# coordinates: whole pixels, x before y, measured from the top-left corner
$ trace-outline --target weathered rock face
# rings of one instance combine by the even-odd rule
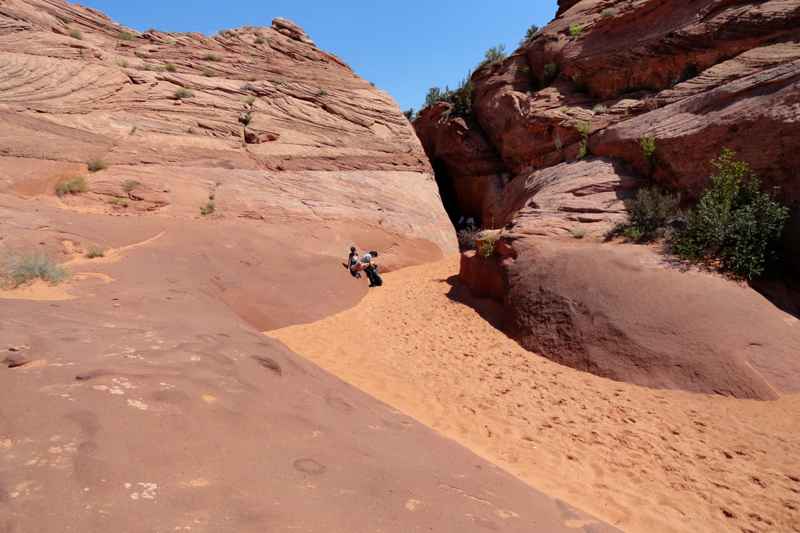
[[[556,360],[607,376],[644,384],[761,398],[773,397],[769,390],[790,390],[794,387],[759,367],[755,375],[746,368],[755,358],[788,357],[787,352],[745,347],[760,326],[750,319],[754,308],[771,320],[795,320],[752,303],[759,297],[729,282],[727,297],[709,297],[703,315],[724,317],[742,328],[732,345],[712,332],[698,330],[690,322],[698,322],[678,306],[660,307],[640,321],[634,314],[644,312],[635,300],[671,287],[683,300],[706,290],[723,295],[725,282],[704,273],[681,276],[667,267],[641,270],[641,263],[652,259],[632,253],[618,253],[597,244],[611,227],[626,219],[624,200],[648,180],[677,191],[685,198],[697,197],[711,171],[710,162],[725,146],[733,149],[754,168],[768,188],[778,187],[781,199],[792,207],[800,204],[800,52],[796,29],[800,21],[800,3],[777,0],[761,2],[696,1],[560,1],[557,18],[507,59],[484,66],[473,74],[473,116],[449,120],[446,114],[424,110],[414,124],[431,160],[448,160],[447,174],[438,180],[459,186],[456,177],[469,173],[469,158],[447,156],[464,153],[468,146],[481,146],[481,153],[497,153],[492,173],[509,175],[484,199],[472,197],[459,209],[472,212],[480,204],[483,220],[507,229],[507,240],[516,250],[517,260],[502,259],[504,269],[473,265],[480,258],[465,257],[465,282],[475,288],[505,286],[503,298],[509,315],[509,330],[528,347]],[[655,165],[644,155],[640,141],[644,136],[656,139]],[[684,342],[663,341],[642,332],[667,328]],[[798,327],[787,328],[780,337],[786,345],[797,346]],[[796,246],[798,225],[793,221],[786,229],[786,247]],[[706,350],[707,361],[697,356],[697,345],[722,347]],[[474,275],[478,270],[499,278],[477,282]],[[724,302],[752,298],[753,302],[731,307]]]
[[[117,206],[107,204],[126,179],[137,179],[148,199],[161,198],[148,204],[131,203],[133,210],[144,205],[156,212],[183,202],[173,194],[161,193],[172,180],[186,181],[199,189],[217,187],[217,201],[228,203],[227,216],[332,220],[350,219],[359,225],[428,240],[443,251],[452,250],[454,240],[439,202],[430,168],[412,128],[389,96],[371,86],[335,57],[317,48],[299,26],[278,18],[271,28],[243,28],[224,32],[212,38],[197,34],[168,34],[153,30],[140,34],[125,29],[97,12],[58,1],[30,0],[0,4],[0,113],[4,126],[0,139],[0,154],[11,157],[62,162],[64,168],[102,158],[110,168],[91,177],[90,193],[80,202],[100,211],[118,212]],[[417,214],[406,214],[405,206],[418,206]]]
[[[467,531],[478,521],[491,529],[526,530],[546,512],[555,530],[563,530],[557,505],[462,449],[336,379],[261,334],[263,330],[315,320],[353,305],[366,291],[366,280],[353,280],[342,265],[350,244],[381,251],[382,264],[397,266],[434,259],[456,250],[455,238],[419,140],[391,98],[358,77],[336,58],[318,49],[298,26],[278,19],[271,28],[242,28],[215,36],[127,30],[97,12],[58,0],[0,0],[0,269],[5,270],[7,256],[48,257],[72,275],[57,287],[38,281],[10,290],[0,275],[0,531],[177,531],[345,531],[353,529]],[[57,183],[84,176],[87,192],[55,196]],[[444,516],[433,505],[407,511],[410,493],[422,501],[439,501],[458,516]],[[514,525],[495,515],[496,508],[519,510]],[[446,479],[457,480],[458,490],[441,490]],[[531,510],[531,498],[546,502],[543,509]]]

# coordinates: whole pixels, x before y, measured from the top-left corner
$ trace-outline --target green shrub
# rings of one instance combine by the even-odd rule
[[[504,60],[507,56],[505,49],[505,45],[501,44],[488,49],[485,53],[484,59],[481,64],[482,66],[495,63]]]
[[[175,91],[174,95],[174,99],[181,100],[195,97],[192,91],[185,88],[180,88]]]
[[[138,180],[129,179],[123,181],[121,185],[123,191],[128,194],[132,192],[142,184]]]
[[[645,158],[652,166],[655,162],[656,142],[655,137],[647,135],[640,139],[640,145]]]
[[[117,35],[118,39],[126,41],[132,41],[135,39],[135,35],[132,33],[128,31],[122,31]]]
[[[211,53],[209,53],[204,55],[202,59],[208,61],[216,62],[221,61],[221,57],[219,55]]]
[[[569,33],[571,37],[575,38],[579,38],[582,35],[583,31],[583,25],[575,23],[575,24],[570,25],[569,29]]]
[[[176,65],[171,63],[167,63],[164,67],[167,72],[171,72],[173,73],[177,72],[177,67]]]
[[[479,233],[475,236],[475,240],[477,247],[478,254],[485,258],[488,258],[494,255],[496,244],[500,236],[500,231],[486,230]]]
[[[264,38],[262,37],[257,37],[255,40],[255,44],[256,44],[260,45],[265,43],[266,42]]]
[[[201,206],[200,211],[201,215],[203,216],[207,216],[213,214],[215,211],[215,204],[213,200],[209,200],[205,205]]]
[[[631,240],[650,240],[657,236],[657,233],[665,227],[670,218],[678,214],[680,202],[679,196],[662,191],[654,187],[640,189],[634,198],[625,201],[625,205],[629,213],[630,221],[630,226],[638,230],[638,238]]]
[[[540,32],[540,28],[536,25],[531,25],[527,30],[525,36],[520,43],[520,47],[528,43],[534,39]]]
[[[88,185],[84,176],[79,176],[63,180],[58,183],[55,190],[57,195],[60,197],[70,194],[80,194],[88,191]]]
[[[576,128],[580,135],[581,135],[581,139],[579,147],[578,159],[584,159],[588,154],[588,138],[591,131],[591,123],[587,121],[581,121],[577,124]]]
[[[127,208],[129,204],[128,205],[128,201],[123,198],[118,197],[114,197],[110,199],[108,203],[116,207],[118,207]]]
[[[617,12],[614,8],[607,8],[602,10],[601,15],[602,18],[611,18],[615,16],[616,16]]]
[[[88,250],[85,255],[85,257],[91,259],[103,257],[106,255],[103,249],[93,244]]]
[[[204,69],[202,72],[205,77],[215,77],[216,75],[217,74],[213,71],[208,69]]]
[[[734,152],[726,149],[713,163],[716,171],[697,205],[689,214],[687,228],[677,238],[674,247],[677,254],[685,259],[715,262],[720,268],[742,278],[753,279],[761,276],[769,264],[778,258],[778,245],[790,211],[760,189],[760,179],[754,175],[746,162],[736,160]]]
[[[644,237],[644,233],[639,227],[635,226],[623,226],[622,233],[626,240],[634,242],[638,242],[642,241]]]
[[[453,105],[452,115],[457,116],[469,116],[472,112],[472,100],[474,88],[470,76],[466,76],[461,82],[458,88],[451,90],[447,86],[443,90],[438,87],[430,88],[426,96],[425,107],[431,106],[439,102],[447,102]]]
[[[7,259],[4,264],[0,273],[4,286],[11,288],[15,288],[26,283],[39,279],[54,284],[64,281],[68,276],[68,271],[43,254],[30,254],[32,255],[14,256]]]
[[[607,112],[608,110],[606,106],[602,104],[596,104],[593,108],[593,112],[597,114],[603,114]]]
[[[413,107],[404,111],[403,113],[409,122],[413,122],[414,121],[416,117],[416,113]]]
[[[87,165],[89,171],[94,173],[108,168],[108,164],[104,161],[100,159],[96,159],[88,162]]]
[[[69,36],[75,39],[82,40],[83,36],[81,31],[76,29],[74,29],[69,31]]]

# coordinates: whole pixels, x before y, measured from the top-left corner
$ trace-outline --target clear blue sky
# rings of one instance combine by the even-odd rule
[[[484,0],[461,1],[451,0],[428,1],[424,0],[354,0],[335,2],[292,0],[194,0],[179,2],[172,0],[78,0],[82,4],[101,10],[120,23],[139,30],[154,28],[166,31],[193,31],[212,34],[220,30],[246,25],[269,26],[273,18],[281,16],[291,19],[301,25],[320,47],[339,56],[359,74],[396,98],[402,109],[419,108],[429,87],[434,86],[455,85],[481,60],[486,48],[503,43],[509,51],[514,50],[530,24],[544,25],[555,16],[556,0],[510,0],[500,3]]]

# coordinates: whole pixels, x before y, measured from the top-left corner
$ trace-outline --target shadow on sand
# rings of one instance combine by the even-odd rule
[[[468,287],[462,284],[457,274],[445,279],[436,280],[442,283],[447,283],[451,287],[446,296],[451,300],[473,308],[480,316],[498,330],[503,331],[504,321],[504,308],[502,304],[491,299],[485,298],[478,298],[472,295]]]

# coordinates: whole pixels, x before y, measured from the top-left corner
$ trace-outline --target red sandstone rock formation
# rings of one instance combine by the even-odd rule
[[[297,25],[278,19],[272,28],[233,29],[216,36],[127,30],[97,12],[56,0],[0,0],[0,266],[9,254],[48,255],[73,274],[62,286],[35,283],[15,290],[0,289],[0,471],[0,532],[17,532],[266,531],[413,531],[461,532],[475,530],[568,532],[578,522],[599,531],[613,531],[527,486],[455,444],[336,379],[261,334],[263,330],[317,319],[350,306],[366,292],[366,280],[353,280],[341,264],[351,243],[381,251],[381,263],[395,266],[434,259],[457,248],[419,140],[391,98],[356,76],[339,59],[320,51]],[[55,185],[77,176],[85,176],[88,192],[56,197]],[[104,257],[86,257],[96,247]]]
[[[709,298],[702,317],[724,317],[721,322],[708,318],[704,329],[694,325],[704,318],[686,313],[681,306],[662,306],[660,287],[672,286],[679,299],[689,299],[705,290],[725,294],[725,283],[710,275],[676,276],[667,265],[642,270],[640,263],[655,261],[641,252],[617,253],[593,242],[626,217],[623,200],[648,179],[682,193],[685,199],[695,197],[710,173],[710,162],[724,146],[732,148],[753,166],[767,187],[778,187],[783,201],[800,206],[800,106],[800,49],[797,40],[800,4],[778,0],[762,2],[596,1],[560,1],[558,17],[506,60],[485,65],[474,72],[473,116],[448,120],[446,107],[423,111],[414,124],[430,159],[444,161],[447,171],[436,178],[470,200],[450,211],[472,213],[479,205],[485,226],[507,227],[507,241],[520,251],[519,258],[493,281],[476,281],[470,258],[465,258],[465,282],[476,287],[504,286],[510,329],[527,347],[559,361],[615,378],[646,384],[761,398],[773,397],[776,391],[794,390],[800,382],[787,352],[752,341],[764,324],[749,319],[757,308],[766,322],[795,320],[773,307],[757,304],[760,297],[728,282],[728,296]],[[511,180],[481,182],[507,185],[479,198],[462,177],[471,173],[467,153],[495,154],[492,176],[506,174]],[[645,158],[639,140],[652,136],[656,141],[655,167]],[[799,333],[795,327],[782,330],[780,343],[796,348]],[[670,342],[643,332],[670,328]],[[797,243],[796,221],[787,228],[787,243]],[[563,238],[564,251],[555,252],[558,238]],[[758,369],[758,377],[745,369],[749,363]],[[738,324],[735,336],[723,324]],[[593,252],[572,252],[577,244]],[[635,295],[648,302],[641,310]],[[657,360],[671,361],[664,368]]]

